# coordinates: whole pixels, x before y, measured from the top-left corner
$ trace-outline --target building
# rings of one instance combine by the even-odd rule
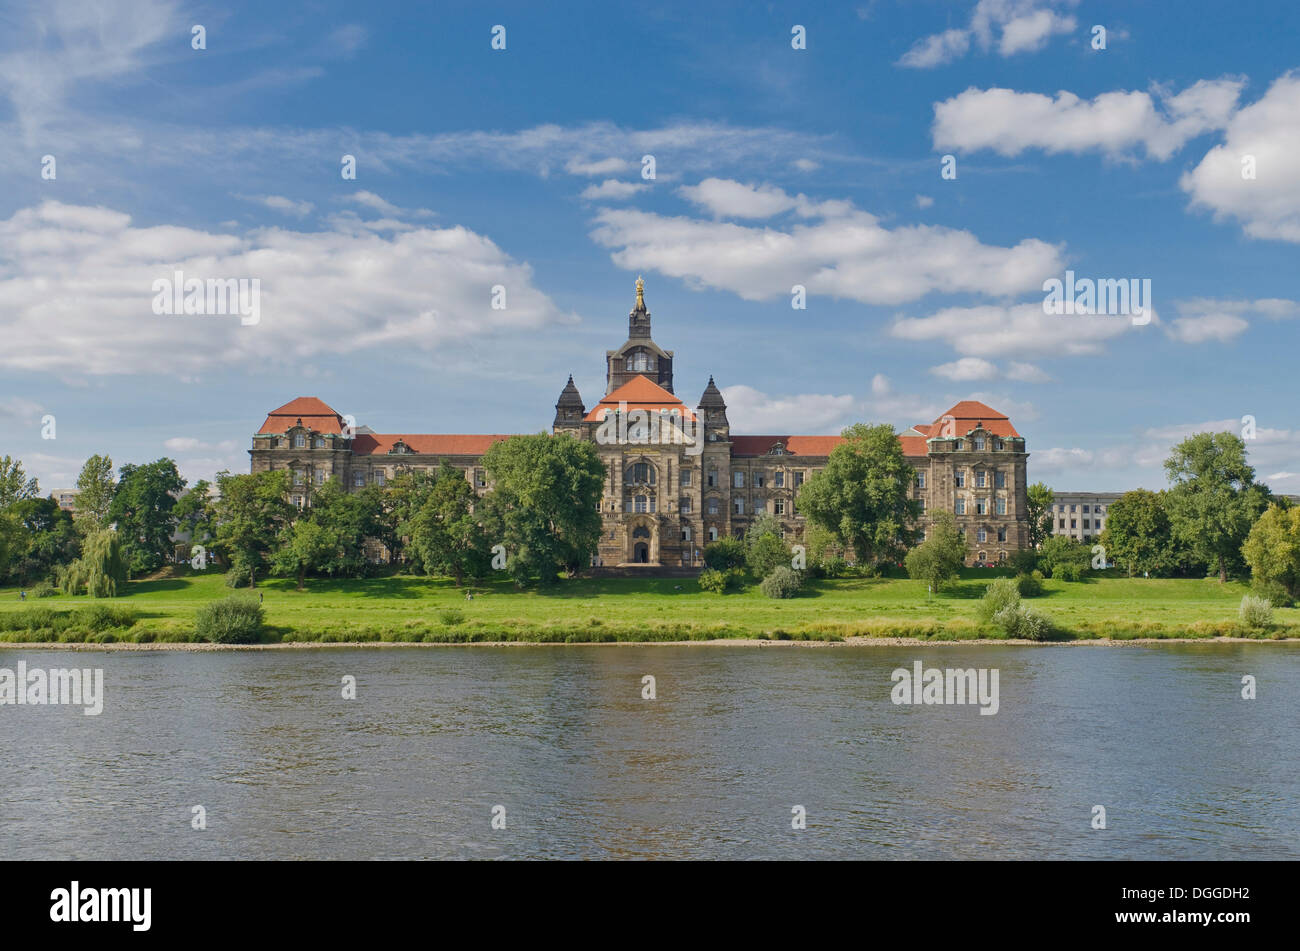
[[[1068,537],[1078,542],[1086,542],[1101,534],[1107,517],[1109,506],[1125,493],[1115,492],[1054,492],[1055,500],[1052,506],[1052,534]]]
[[[47,493],[48,497],[53,498],[57,503],[60,509],[70,512],[75,512],[78,490],[74,488],[67,489],[55,489]]]
[[[606,353],[606,392],[589,410],[570,376],[557,401],[551,432],[595,442],[609,472],[600,506],[605,528],[595,560],[601,566],[697,566],[709,540],[742,535],[755,518],[765,513],[777,518],[788,541],[803,538],[804,520],[796,508],[801,484],[824,467],[840,436],[783,434],[753,435],[732,433],[724,398],[711,377],[693,408],[674,394],[674,354],[653,341],[643,282],[638,280],[625,343]],[[929,512],[952,511],[966,538],[969,564],[994,563],[1029,545],[1025,441],[1005,415],[977,401],[962,401],[931,423],[918,424],[899,435],[902,450],[916,473],[910,491],[923,507],[921,530],[928,531]],[[315,397],[300,397],[270,412],[253,438],[250,470],[291,469],[295,503],[308,504],[311,488],[336,477],[352,489],[383,484],[401,469],[432,469],[446,462],[460,469],[480,493],[491,489],[480,456],[505,434],[382,434],[355,424]]]

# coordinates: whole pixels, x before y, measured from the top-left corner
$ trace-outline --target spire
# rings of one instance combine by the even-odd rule
[[[725,442],[729,437],[729,423],[726,413],[725,402],[711,375],[708,384],[701,397],[698,406],[699,411],[708,432],[708,441],[716,441],[720,436]]]
[[[643,295],[644,291],[644,279],[639,275],[635,283],[636,291],[636,299],[635,310],[645,311],[645,304]]]
[[[697,406],[708,409],[721,408],[725,410],[725,402],[720,391],[716,386],[713,377],[710,376],[708,384]]]
[[[636,299],[634,307],[629,316],[629,339],[649,339],[651,335],[651,324],[650,315],[646,307],[644,296],[644,278],[638,277],[636,283]]]
[[[566,385],[562,391],[556,405],[555,428],[564,425],[573,425],[582,420],[585,413],[585,407],[571,374],[570,374]]]

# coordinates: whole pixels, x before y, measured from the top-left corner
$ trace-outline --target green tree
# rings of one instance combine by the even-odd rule
[[[177,531],[189,533],[192,544],[206,544],[216,538],[216,505],[211,493],[211,484],[206,480],[198,480],[177,500],[171,514],[176,518]]]
[[[119,471],[119,480],[108,511],[108,520],[117,524],[129,572],[135,576],[156,570],[169,560],[175,550],[171,538],[176,526],[174,511],[177,497],[186,486],[172,459],[162,458],[144,465],[124,464]]]
[[[1175,535],[1166,505],[1165,493],[1138,489],[1126,493],[1109,505],[1106,528],[1099,539],[1109,558],[1126,570],[1129,575],[1146,574],[1156,577],[1171,575],[1183,570],[1191,556]]]
[[[705,564],[709,569],[724,572],[728,570],[742,568],[745,564],[746,549],[744,543],[738,539],[729,537],[724,537],[708,543],[703,550],[702,557]]]
[[[964,563],[967,547],[958,529],[955,517],[951,512],[940,510],[934,513],[931,523],[929,537],[908,552],[903,562],[910,578],[926,581],[932,591],[937,592],[947,583],[957,578]]]
[[[78,477],[74,522],[84,536],[106,527],[109,522],[109,512],[115,492],[112,461],[109,456],[91,455],[84,465]]]
[[[1052,509],[1055,499],[1054,491],[1041,481],[1029,486],[1027,490],[1027,516],[1029,524],[1029,539],[1031,547],[1036,548],[1042,544],[1045,539],[1052,535]]]
[[[284,526],[289,523],[296,510],[288,500],[289,476],[287,470],[276,470],[244,475],[234,475],[224,471],[216,476],[221,498],[216,506],[218,520],[217,545],[235,575],[247,575],[250,587],[255,586],[258,573],[268,570]]]
[[[826,468],[806,481],[799,492],[798,506],[809,522],[827,530],[841,546],[852,548],[858,564],[865,566],[897,562],[916,535],[915,525],[920,513],[918,503],[909,497],[915,473],[903,455],[896,433],[891,425],[856,424],[843,430],[844,441],[830,453]]]
[[[296,577],[298,591],[305,590],[305,579],[308,572],[321,572],[335,562],[339,554],[339,540],[337,534],[308,517],[303,517],[282,529],[277,547],[270,560],[273,570],[278,574]]]
[[[81,539],[74,527],[71,515],[60,508],[55,500],[47,497],[22,499],[11,507],[8,514],[16,521],[20,544],[14,553],[13,576],[22,584],[50,579],[57,568],[69,564],[80,555]]]
[[[29,478],[24,471],[21,461],[6,455],[0,459],[0,511],[7,510],[20,500],[38,497],[40,493],[38,482],[35,478]]]
[[[377,515],[376,536],[387,548],[393,563],[406,562],[413,571],[425,571],[425,567],[419,563],[419,553],[409,544],[415,516],[423,507],[432,492],[437,473],[433,471],[418,471],[410,469],[399,469],[383,490],[381,509]],[[461,473],[462,480],[468,482]]]
[[[570,437],[542,434],[514,436],[492,445],[481,459],[495,485],[484,508],[485,524],[506,549],[508,569],[519,584],[534,577],[544,584],[553,583],[560,570],[576,571],[588,565],[597,548],[603,524],[598,508],[607,471],[593,444]]]
[[[781,525],[772,514],[764,513],[752,522],[748,529],[744,540],[745,552],[745,564],[752,575],[759,579],[767,578],[778,566],[791,567],[791,551],[781,537]]]
[[[1089,570],[1093,556],[1090,545],[1074,541],[1070,537],[1054,535],[1044,540],[1041,547],[1039,564],[1042,571],[1050,577],[1074,581],[1078,579]]]
[[[380,536],[383,524],[382,515],[384,498],[382,490],[375,486],[368,486],[356,493],[348,493],[338,478],[330,478],[312,494],[310,508],[303,510],[307,517],[330,533],[338,543],[335,556],[324,564],[314,565],[311,570],[335,576],[362,576],[370,565],[366,556],[366,539]]]
[[[420,509],[409,522],[409,548],[428,574],[441,574],[453,576],[458,587],[466,577],[482,577],[490,567],[490,544],[480,519],[476,514],[478,497],[461,470],[444,463],[431,484],[431,490]]]
[[[60,580],[64,593],[76,595],[83,591],[95,598],[117,596],[118,588],[126,582],[126,566],[119,535],[115,530],[101,529],[86,536],[82,546],[82,555],[65,568]]]
[[[1256,582],[1281,584],[1292,599],[1300,595],[1300,509],[1283,507],[1274,504],[1255,523],[1241,549]]]
[[[1176,446],[1164,466],[1172,484],[1168,492],[1168,510],[1175,534],[1201,561],[1217,567],[1220,583],[1226,581],[1228,566],[1240,563],[1241,550],[1253,524],[1271,500],[1267,488],[1254,482],[1254,470],[1246,461],[1246,449],[1242,438],[1229,432],[1195,434]]]

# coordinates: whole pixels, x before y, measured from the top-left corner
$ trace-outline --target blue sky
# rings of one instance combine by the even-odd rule
[[[829,433],[862,419],[905,426],[933,419],[958,399],[977,398],[1008,414],[1028,441],[1030,475],[1064,491],[1162,487],[1161,459],[1187,433],[1257,424],[1250,459],[1276,492],[1300,492],[1293,354],[1300,309],[1300,7],[1276,3],[1131,3],[1001,0],[824,4],[498,4],[486,11],[450,4],[187,5],[148,0],[0,8],[0,452],[19,456],[47,490],[71,484],[89,453],[109,453],[118,464],[173,456],[190,479],[246,469],[249,438],[270,408],[309,394],[381,432],[525,432],[545,429],[570,371],[589,407],[603,394],[604,350],[623,343],[635,276],[643,274],[657,342],[676,353],[676,391],[693,405],[712,374],[725,392],[735,432]],[[1150,279],[1155,317],[1142,326],[1123,316],[1043,314],[1043,282],[1069,271],[1090,279]],[[260,318],[155,315],[153,281],[178,269],[190,277],[259,279]],[[807,287],[807,309],[791,308],[792,285]],[[356,180],[340,176],[342,155],[356,156]],[[956,158],[956,179],[940,177],[943,155]],[[491,308],[492,286],[506,287],[506,308]],[[505,50],[490,48],[495,25],[505,27]],[[204,26],[206,49],[192,49],[193,26]],[[807,48],[792,49],[793,26],[804,27]],[[1106,28],[1106,49],[1092,48],[1096,25]]]

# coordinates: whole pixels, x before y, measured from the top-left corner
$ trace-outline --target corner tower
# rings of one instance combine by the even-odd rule
[[[618,349],[607,351],[607,395],[638,376],[644,376],[669,392],[673,392],[672,375],[673,351],[665,351],[654,342],[651,336],[651,316],[646,307],[644,296],[644,281],[639,276],[636,282],[636,299],[634,307],[629,315],[629,329],[627,341]]]

